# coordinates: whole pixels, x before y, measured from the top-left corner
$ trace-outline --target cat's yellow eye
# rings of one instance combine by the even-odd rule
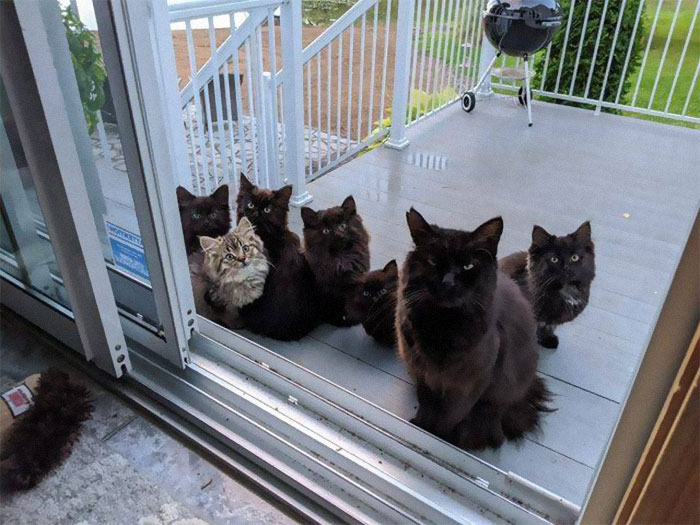
[[[550,261],[555,264],[559,262],[559,261],[558,257],[554,256],[550,258]]]
[[[249,245],[244,245],[243,244],[242,249],[244,252],[248,252],[250,248]]]
[[[429,258],[428,261],[428,263],[432,266],[436,266],[437,262],[433,258]]]
[[[322,233],[327,235],[328,234],[330,233],[330,229],[326,228],[325,227],[322,231]]]
[[[463,266],[464,270],[468,271],[473,269],[475,265],[473,264],[475,263],[470,263],[468,264]]]
[[[270,206],[266,206],[263,211],[266,213],[270,213],[271,212],[271,208]]]
[[[250,201],[247,205],[248,208],[250,209],[254,209],[255,207],[255,205],[251,202]]]
[[[574,262],[578,262],[580,258],[579,255],[575,254],[574,253],[571,257],[571,261]]]

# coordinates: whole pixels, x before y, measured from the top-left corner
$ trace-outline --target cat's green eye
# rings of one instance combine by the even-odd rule
[[[271,208],[270,206],[266,206],[263,211],[266,213],[270,213],[271,212]]]
[[[468,271],[473,269],[475,265],[473,264],[475,263],[470,263],[468,264],[463,266],[464,270]]]
[[[575,254],[573,255],[572,255],[570,260],[573,262],[578,262],[580,258],[579,255]]]
[[[550,258],[550,261],[555,264],[559,262],[559,261],[558,257],[554,256]]]
[[[250,248],[249,245],[244,245],[243,244],[242,249],[244,252],[248,252]]]
[[[250,209],[254,209],[255,207],[255,205],[251,202],[250,201],[247,205],[248,208]]]
[[[322,233],[327,235],[328,234],[330,233],[330,229],[326,228],[325,227],[322,231]]]
[[[230,261],[234,259],[234,255],[230,253],[228,253],[225,255],[225,259]]]
[[[193,211],[192,214],[192,218],[195,219],[200,219],[202,216],[200,212],[198,211]]]
[[[434,258],[429,258],[427,262],[432,266],[436,266],[437,264],[437,263]]]

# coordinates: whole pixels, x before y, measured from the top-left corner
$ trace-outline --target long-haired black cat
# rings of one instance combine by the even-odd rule
[[[259,188],[251,183],[242,173],[240,179],[240,188],[237,199],[237,215],[239,220],[243,217],[247,217],[262,240],[268,256],[270,267],[262,296],[252,303],[241,308],[240,315],[245,324],[246,328],[256,333],[280,340],[297,340],[309,333],[318,323],[317,290],[313,274],[301,251],[301,245],[298,236],[288,229],[288,215],[292,186],[286,186],[278,190],[271,190]]]
[[[231,212],[229,204],[229,186],[225,184],[217,188],[210,196],[197,197],[180,185],[176,191],[186,250],[188,255],[201,250],[198,236],[218,237],[227,234],[231,227]]]
[[[349,326],[360,323],[361,319],[349,316],[346,304],[358,279],[369,270],[370,261],[369,246],[369,236],[357,211],[353,196],[348,196],[341,205],[318,211],[305,207],[301,209],[301,215],[304,225],[304,234],[305,256],[314,274],[323,303],[323,319],[328,322],[337,326]]]
[[[412,208],[407,214],[407,222],[416,247],[407,256],[400,278],[396,321],[399,352],[416,383],[419,407],[413,423],[466,449],[498,448],[505,439],[517,439],[537,427],[541,411],[545,410],[549,394],[543,381],[536,374],[538,355],[536,348],[535,323],[531,306],[514,281],[498,271],[496,259],[503,223],[500,217],[489,220],[472,232],[443,228],[430,224]]]
[[[381,344],[392,347],[396,346],[395,323],[395,315],[397,299],[398,273],[398,267],[396,261],[392,260],[381,269],[369,272],[360,279],[347,304],[347,310],[350,317],[360,319],[365,332]]]
[[[538,324],[537,333],[539,343],[544,347],[553,349],[558,347],[558,337],[553,333],[556,326],[572,320],[578,316],[588,304],[591,284],[595,276],[595,255],[590,223],[586,221],[574,232],[564,236],[553,236],[540,226],[534,226],[532,234],[532,244],[527,252],[517,252],[502,259],[499,264],[501,269],[518,283],[531,301]]]

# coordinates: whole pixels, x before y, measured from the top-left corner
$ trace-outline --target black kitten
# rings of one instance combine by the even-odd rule
[[[318,325],[317,291],[313,274],[301,251],[300,241],[297,235],[289,230],[287,223],[292,186],[287,186],[275,191],[256,187],[241,173],[240,189],[237,199],[237,213],[239,221],[244,215],[253,225],[267,252],[270,268],[262,296],[252,303],[240,309],[240,315],[247,328],[256,333],[281,340],[298,340]]]
[[[536,374],[538,355],[536,348],[534,316],[530,305],[514,281],[498,271],[496,257],[504,222],[500,217],[489,220],[472,232],[443,228],[430,224],[413,208],[406,217],[416,247],[407,256],[400,278],[396,319],[399,353],[416,382],[419,407],[413,423],[466,449],[501,446],[505,438],[517,439],[536,427],[549,395],[544,383]]]
[[[231,213],[228,201],[229,195],[228,185],[224,184],[214,191],[210,196],[200,197],[195,196],[183,187],[179,186],[176,191],[185,244],[188,255],[201,250],[198,236],[218,237],[227,234],[231,227]]]
[[[366,333],[382,344],[391,347],[396,346],[395,323],[395,314],[397,297],[396,293],[398,282],[398,269],[396,261],[392,260],[382,269],[369,272],[362,277],[352,294],[347,304],[348,314],[354,318],[360,318]]]
[[[370,262],[369,247],[369,235],[364,227],[362,219],[357,213],[355,201],[352,196],[348,196],[341,205],[324,210],[315,211],[307,207],[301,208],[301,215],[304,225],[305,256],[314,274],[323,302],[324,320],[338,326],[349,326],[360,322],[361,318],[352,318],[348,315],[346,304],[358,279],[368,271]]]
[[[595,276],[595,267],[594,244],[591,238],[591,226],[587,220],[575,232],[561,237],[551,235],[539,226],[534,226],[532,234],[532,244],[527,252],[517,252],[501,260],[500,268],[518,283],[531,300],[538,325],[537,335],[540,344],[547,348],[558,348],[558,337],[553,333],[556,326],[572,320],[580,314],[588,304],[591,284]]]

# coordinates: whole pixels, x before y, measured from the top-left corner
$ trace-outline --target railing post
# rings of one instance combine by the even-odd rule
[[[281,44],[283,56],[284,77],[282,89],[283,93],[283,100],[286,153],[285,174],[289,182],[293,184],[293,191],[290,203],[295,206],[301,206],[312,200],[312,196],[307,192],[304,164],[304,151],[303,76],[302,47],[302,26],[301,1],[289,1],[281,5]]]
[[[496,51],[495,49],[488,40],[485,34],[482,37],[482,41],[479,62],[479,71],[478,78],[482,78],[487,69],[496,55]],[[485,98],[493,95],[491,76],[490,74],[485,77],[476,94],[480,98]]]
[[[397,27],[395,66],[392,113],[392,121],[389,140],[385,143],[387,147],[400,150],[408,146],[409,141],[406,135],[406,122],[409,91],[409,75],[411,63],[413,23],[414,0],[399,0]]]
[[[268,117],[266,122],[267,130],[266,134],[268,142],[266,150],[268,156],[267,161],[269,182],[270,187],[277,188],[281,187],[280,172],[278,116],[276,110],[276,104],[274,104],[274,97],[276,97],[276,84],[273,78],[273,73],[269,72],[263,72],[262,76],[264,84],[262,95]]]

